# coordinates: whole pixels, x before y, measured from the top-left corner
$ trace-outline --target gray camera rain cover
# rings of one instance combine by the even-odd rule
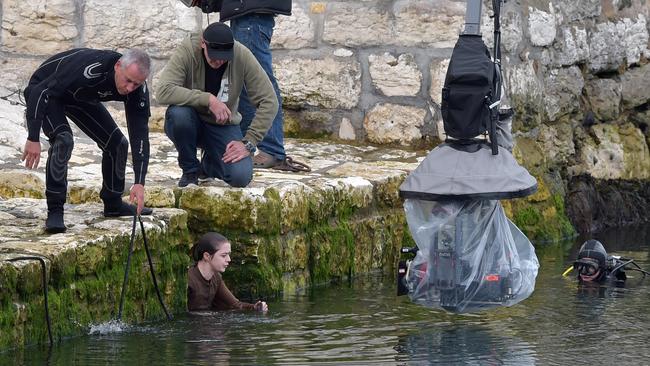
[[[499,200],[461,200],[431,201],[406,199],[404,205],[409,228],[419,249],[410,263],[405,279],[409,297],[413,302],[432,308],[439,308],[456,313],[468,313],[501,306],[511,306],[527,298],[534,290],[539,264],[533,246],[526,236],[507,218]]]

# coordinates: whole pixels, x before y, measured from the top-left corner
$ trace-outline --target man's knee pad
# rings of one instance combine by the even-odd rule
[[[69,131],[65,131],[58,134],[51,139],[50,138],[51,145],[48,152],[47,170],[53,179],[60,180],[65,179],[67,172],[67,168],[74,145],[73,135]]]

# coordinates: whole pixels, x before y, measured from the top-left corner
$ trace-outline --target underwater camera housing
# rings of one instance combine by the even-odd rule
[[[439,202],[416,200],[406,200],[405,205],[409,227],[418,248],[403,248],[401,252],[405,258],[399,264],[397,278],[397,295],[408,295],[413,302],[431,308],[439,308],[455,313],[465,313],[485,310],[496,307],[510,306],[528,297],[534,289],[534,282],[539,265],[532,244],[518,228],[506,218],[499,201],[477,200]]]
[[[427,292],[434,294],[441,308],[454,312],[461,312],[466,308],[478,309],[503,305],[513,298],[513,283],[516,279],[513,273],[496,269],[484,271],[477,279],[476,269],[466,260],[461,259],[463,246],[461,240],[461,226],[449,225],[444,225],[434,234],[428,262],[432,264],[430,269],[426,261],[412,268],[416,278],[416,286],[420,288],[427,288]],[[399,296],[408,294],[415,286],[410,286],[407,280],[412,260],[403,260],[398,263],[397,294]],[[402,248],[401,253],[416,254],[419,249],[415,248]]]
[[[497,270],[489,270],[478,278],[475,278],[474,270],[469,262],[460,258],[461,246],[455,243],[461,243],[459,239],[461,234],[457,232],[459,226],[447,226],[437,233],[432,247],[430,263],[435,265],[429,273],[428,281],[430,286],[439,292],[441,307],[447,310],[456,311],[467,306],[475,308],[480,308],[486,305],[503,305],[513,296],[511,274]],[[472,278],[471,282],[466,280]]]

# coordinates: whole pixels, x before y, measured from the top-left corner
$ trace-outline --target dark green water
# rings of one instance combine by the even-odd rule
[[[344,364],[401,365],[637,365],[650,363],[650,277],[644,280],[639,273],[630,272],[625,288],[579,289],[573,277],[564,278],[560,275],[568,266],[584,238],[565,243],[537,244],[537,251],[541,266],[533,296],[515,306],[471,315],[455,315],[414,305],[405,297],[396,297],[393,277],[365,276],[349,283],[317,288],[307,294],[269,302],[270,312],[266,314],[228,312],[201,316],[180,315],[172,322],[160,322],[121,329],[104,324],[93,328],[93,334],[63,341],[48,351],[48,347],[30,347],[19,353],[11,352],[0,353],[0,365],[260,365]],[[650,226],[621,229],[593,236],[602,241],[609,253],[634,258],[642,268],[650,270]]]

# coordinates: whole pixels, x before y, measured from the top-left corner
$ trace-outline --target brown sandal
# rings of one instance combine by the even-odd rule
[[[278,170],[296,172],[310,172],[311,168],[307,165],[303,163],[294,160],[288,156],[278,164],[270,168]]]
[[[253,157],[253,167],[256,168],[269,169],[281,164],[280,160],[264,152],[260,152]]]

